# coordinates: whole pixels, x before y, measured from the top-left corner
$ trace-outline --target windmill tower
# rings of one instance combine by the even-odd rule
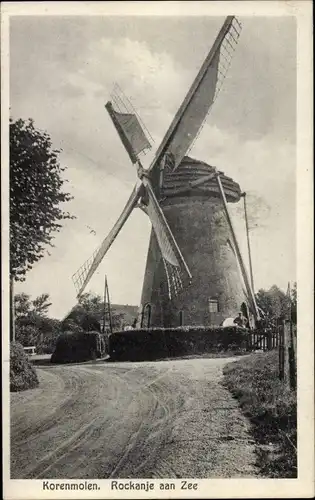
[[[213,166],[187,156],[205,121],[211,107],[218,95],[232,59],[241,31],[241,25],[234,16],[228,16],[202,66],[155,154],[152,163],[145,169],[139,156],[151,146],[137,115],[128,102],[116,93],[105,106],[128,154],[132,163],[137,166],[138,181],[121,215],[111,231],[91,257],[73,276],[80,297],[100,263],[134,208],[139,207],[149,216],[152,226],[141,300],[141,312],[150,306],[151,326],[177,326],[181,323],[189,325],[219,325],[223,319],[236,315],[243,304],[247,307],[255,320],[260,320],[253,290],[240,251],[227,203],[238,202],[241,196],[240,186]]]
[[[164,276],[164,268],[154,231],[151,233],[141,300],[142,307],[151,303],[151,325],[178,326],[182,323],[189,325],[219,325],[226,317],[235,317],[240,309],[242,302],[247,302],[238,268],[237,260],[231,241],[230,231],[226,218],[220,193],[214,173],[215,169],[207,164],[185,156],[174,174],[165,174],[161,207],[176,240],[180,248],[193,277],[191,284],[183,289],[180,294],[168,294]],[[230,178],[221,173],[221,179],[228,202],[236,202],[240,200],[241,191],[239,185]]]

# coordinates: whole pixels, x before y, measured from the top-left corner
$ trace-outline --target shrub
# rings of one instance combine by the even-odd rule
[[[21,391],[37,387],[39,383],[37,375],[35,370],[24,351],[22,345],[17,343],[11,343],[10,348],[10,391],[14,392]]]
[[[51,357],[51,363],[66,363],[87,361],[103,356],[105,349],[104,337],[97,332],[92,332],[67,332],[60,335],[57,340],[55,349]]]
[[[208,353],[224,352],[230,350],[240,352],[245,349],[248,332],[244,329],[236,326],[227,328],[218,327],[188,326],[173,328],[162,328],[136,329],[112,333],[109,338],[109,354],[112,359],[127,360],[152,360],[167,357],[179,356],[191,354],[194,355]]]

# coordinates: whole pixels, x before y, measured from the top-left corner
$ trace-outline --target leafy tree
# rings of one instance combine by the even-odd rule
[[[52,352],[54,346],[57,338],[61,331],[60,321],[55,319],[49,318],[47,316],[48,309],[51,304],[49,301],[49,294],[43,293],[32,301],[30,296],[24,293],[14,295],[15,307],[16,340],[24,346],[36,345],[38,352]]]
[[[36,325],[22,322],[16,326],[16,341],[21,344],[21,345],[26,347],[29,346],[36,346],[39,340],[39,337],[40,333]]]
[[[62,331],[64,332],[81,333],[84,331],[82,327],[72,319],[68,317],[68,318],[63,321],[61,327],[62,325]]]
[[[45,293],[39,296],[32,301],[29,295],[25,293],[15,294],[14,301],[14,305],[16,320],[18,320],[23,317],[28,316],[32,314],[37,314],[41,316],[46,315],[51,304],[49,301],[49,294]]]
[[[74,325],[81,327],[84,331],[95,330],[100,331],[100,322],[104,316],[104,303],[100,295],[87,293],[81,296],[77,305],[72,310],[68,316],[64,321],[63,326],[63,330],[67,329],[68,330],[74,331]],[[124,314],[115,312],[113,309],[111,312],[113,330],[117,330],[122,329],[125,323],[124,320]],[[69,328],[69,321],[71,321],[70,326],[72,328]]]
[[[44,249],[46,245],[53,246],[51,242],[54,234],[60,230],[62,220],[72,218],[70,214],[60,209],[60,204],[68,201],[72,198],[69,193],[63,191],[64,180],[63,175],[65,168],[60,165],[58,157],[60,151],[53,149],[51,139],[47,133],[36,129],[32,119],[26,120],[19,119],[15,121],[11,118],[10,123],[10,274],[12,279],[24,281],[26,272],[44,255]]]
[[[44,315],[48,313],[48,308],[52,305],[49,301],[49,294],[45,293],[44,293],[37,297],[34,301],[33,299],[32,304],[34,312],[40,315]]]
[[[277,319],[284,318],[287,313],[288,309],[288,300],[286,295],[280,288],[274,285],[267,291],[261,288],[256,295],[257,304],[270,318]]]
[[[30,297],[28,294],[24,293],[19,293],[21,294],[16,294],[14,297],[14,305],[15,317],[16,321],[19,321],[21,317],[22,318],[28,315],[31,309],[31,302]]]

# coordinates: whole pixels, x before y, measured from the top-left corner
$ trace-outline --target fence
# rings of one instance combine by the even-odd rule
[[[274,327],[272,328],[268,328],[261,330],[255,330],[251,331],[248,335],[248,347],[247,345],[248,350],[261,350],[265,351],[274,349],[279,347],[281,340],[281,327]]]
[[[247,350],[252,351],[260,350],[265,351],[269,351],[274,349],[278,349],[279,355],[279,378],[284,381],[285,384],[290,385],[291,389],[296,389],[296,327],[290,320],[283,320],[281,324],[263,329],[251,331],[248,335],[247,346]]]

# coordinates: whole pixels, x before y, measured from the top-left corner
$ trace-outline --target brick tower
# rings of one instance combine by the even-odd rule
[[[185,157],[175,172],[164,175],[163,191],[160,203],[165,216],[193,276],[192,283],[170,301],[167,292],[165,270],[155,235],[152,229],[150,240],[141,299],[141,310],[145,311],[146,304],[151,304],[150,325],[154,327],[160,326],[169,327],[179,326],[181,322],[185,325],[219,325],[226,317],[235,317],[240,309],[242,303],[246,300],[236,258],[230,240],[230,233],[218,187],[215,178],[183,192],[184,186],[189,186],[189,182],[210,174],[214,171],[213,167],[203,162]],[[236,202],[240,200],[241,193],[240,186],[229,177],[220,175],[227,202]]]

